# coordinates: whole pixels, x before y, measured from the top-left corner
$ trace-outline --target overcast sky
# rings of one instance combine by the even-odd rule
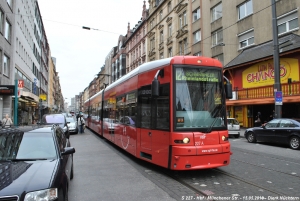
[[[51,0],[38,0],[40,10],[52,57],[56,57],[56,70],[59,74],[62,93],[67,102],[70,104],[70,99],[84,90],[89,84],[104,64],[105,58],[108,54],[111,48],[118,45],[118,39],[119,35],[126,35],[129,21],[131,30],[138,22],[142,16],[143,0]],[[90,27],[99,30],[88,30],[82,29],[82,26]],[[148,1],[145,2],[148,10]]]

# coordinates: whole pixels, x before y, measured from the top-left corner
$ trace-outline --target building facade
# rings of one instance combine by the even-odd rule
[[[14,85],[14,65],[15,67],[14,61],[15,53],[14,55],[15,50],[14,45],[15,47],[15,28],[16,30],[15,21],[15,6],[12,2],[2,1],[0,3],[0,15],[1,19],[0,28],[0,59],[1,57],[0,81],[1,89],[5,89],[7,85]],[[6,113],[13,117],[13,100],[11,94],[0,93],[0,120],[2,120]]]
[[[141,18],[134,27],[133,29],[130,29],[130,23],[128,23],[127,35],[127,39],[123,45],[123,46],[126,50],[126,73],[127,73],[138,67],[140,65],[146,62],[147,39],[147,35],[148,29],[147,25],[148,11],[146,8],[146,2],[144,1],[142,12],[142,16]]]

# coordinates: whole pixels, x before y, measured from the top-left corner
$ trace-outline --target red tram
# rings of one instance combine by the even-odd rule
[[[186,170],[212,168],[229,165],[231,152],[226,122],[226,99],[231,98],[232,93],[231,84],[223,75],[222,64],[217,60],[211,58],[192,56],[175,56],[175,57],[158,60],[143,64],[85,101],[84,106],[88,112],[88,116],[86,120],[86,126],[138,158],[142,159],[163,167],[175,170]]]

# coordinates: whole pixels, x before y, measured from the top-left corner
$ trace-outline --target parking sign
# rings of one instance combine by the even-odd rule
[[[275,94],[275,105],[282,105],[282,91],[276,91]]]

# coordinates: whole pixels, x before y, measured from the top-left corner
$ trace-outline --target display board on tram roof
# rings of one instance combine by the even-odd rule
[[[220,76],[219,71],[214,70],[190,68],[184,68],[186,69],[180,68],[176,68],[176,80],[179,81],[194,81],[213,82],[220,82]]]

